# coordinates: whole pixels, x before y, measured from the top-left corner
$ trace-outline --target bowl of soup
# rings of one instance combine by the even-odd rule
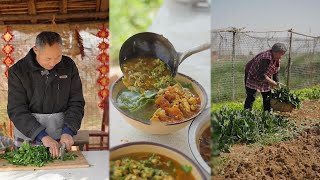
[[[190,149],[193,155],[196,160],[200,165],[202,169],[204,169],[207,174],[210,174],[210,166],[209,166],[211,158],[211,137],[210,114],[210,109],[208,108],[192,122],[189,128],[188,135],[188,141]]]
[[[173,78],[167,71],[167,67],[158,60],[155,62],[147,58],[146,62],[134,60],[127,69],[123,66],[124,75],[115,81],[111,87],[111,101],[115,108],[119,111],[126,121],[134,127],[144,132],[152,134],[167,134],[175,132],[184,127],[190,124],[192,120],[202,112],[207,103],[207,95],[203,87],[198,82],[186,75],[179,73]],[[139,71],[131,72],[130,68]]]
[[[147,179],[190,180],[206,179],[204,174],[196,163],[194,162],[188,157],[179,151],[175,149],[161,144],[150,142],[131,142],[133,143],[128,143],[117,146],[110,149],[110,180],[123,179]]]

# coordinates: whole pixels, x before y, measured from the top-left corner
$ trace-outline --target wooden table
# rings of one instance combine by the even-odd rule
[[[91,166],[87,168],[63,169],[42,170],[30,171],[16,171],[0,172],[0,179],[7,180],[40,180],[44,179],[47,180],[57,180],[61,179],[66,180],[104,180],[108,179],[109,175],[109,151],[83,151],[82,153],[90,165]]]

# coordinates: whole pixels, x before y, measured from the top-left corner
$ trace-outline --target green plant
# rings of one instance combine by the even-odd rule
[[[286,129],[294,127],[293,123],[286,119],[269,113],[269,112],[258,111],[236,110],[231,109],[227,108],[224,108],[217,112],[211,114],[211,124],[213,129],[212,138],[212,155],[214,156],[218,155],[221,151],[225,152],[229,152],[231,146],[236,143],[244,143],[248,144],[263,141],[264,138],[275,135],[275,134],[280,132],[284,129]]]
[[[112,45],[110,49],[110,56],[112,62],[118,60],[119,52],[122,45],[126,39],[133,35],[137,33],[146,31],[150,25],[156,13],[160,7],[163,3],[163,0],[116,0],[114,1],[110,1],[110,7],[113,11],[110,11],[110,32],[112,37],[110,42]]]
[[[219,111],[225,107],[226,107],[230,109],[236,110],[240,110],[244,109],[244,101],[246,100],[242,100],[242,101],[231,102],[227,102],[213,103],[211,105],[211,112],[215,112]],[[253,109],[256,110],[263,110],[263,106],[262,99],[261,97],[257,97],[253,105]]]
[[[272,90],[271,97],[273,99],[275,99],[279,101],[279,102],[290,103],[296,107],[297,108],[299,108],[301,104],[301,102],[300,98],[293,93],[291,93],[289,88],[285,87],[283,87],[276,89]]]
[[[320,99],[320,88],[319,86],[315,86],[317,87],[307,88],[296,90],[295,89],[294,94],[299,97],[300,100],[304,100],[311,99],[309,100],[316,99]]]
[[[10,163],[16,165],[28,166],[29,165],[40,167],[44,166],[46,163],[51,162],[54,160],[50,154],[50,153],[47,147],[43,146],[31,146],[29,143],[25,142],[20,146],[20,148],[14,151],[10,151],[6,150],[6,153],[1,155],[0,158],[5,159]],[[66,154],[63,160],[74,160],[77,155],[73,154]]]

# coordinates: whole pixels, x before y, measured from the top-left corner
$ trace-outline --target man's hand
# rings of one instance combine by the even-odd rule
[[[42,138],[42,142],[44,146],[49,147],[49,150],[53,158],[59,157],[60,150],[59,147],[59,143],[55,140],[53,139],[49,136],[45,136]]]
[[[71,147],[74,143],[73,137],[71,135],[67,134],[62,134],[61,138],[60,139],[60,143],[64,143],[66,146],[67,151],[70,151],[71,149]]]

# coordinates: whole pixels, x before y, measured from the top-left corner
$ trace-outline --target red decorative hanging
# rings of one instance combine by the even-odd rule
[[[107,52],[102,52],[104,53],[99,54],[98,59],[100,62],[104,64],[109,62],[109,54],[105,53]]]
[[[109,66],[107,65],[102,65],[97,69],[100,73],[101,74],[108,74],[109,72]]]
[[[98,94],[100,98],[104,99],[108,97],[109,95],[109,90],[105,88],[101,90],[100,90]]]
[[[109,79],[108,75],[109,71],[109,56],[108,52],[109,46],[109,39],[108,41],[109,34],[109,30],[105,28],[104,23],[102,23],[102,26],[100,30],[98,31],[97,36],[98,37],[102,39],[103,40],[99,43],[98,47],[100,51],[99,56],[98,54],[97,60],[99,60],[101,64],[97,69],[98,72],[99,70],[99,77],[97,81],[97,82],[100,86],[101,87],[98,93],[98,95],[101,99],[101,102],[97,105],[102,109],[104,109],[104,105],[106,100],[108,100],[109,94]]]
[[[3,60],[4,65],[5,63],[6,69],[4,74],[8,79],[8,72],[9,68],[13,63],[14,65],[14,61],[11,57],[11,55],[14,50],[14,47],[9,43],[13,40],[14,36],[10,31],[9,26],[7,26],[6,31],[1,37],[6,43],[3,47],[2,50],[2,52],[6,54],[5,58]],[[10,121],[10,135],[12,138],[13,134],[13,125],[11,119]]]
[[[97,34],[98,37],[104,39],[108,39],[109,35],[109,31],[104,27],[104,23],[102,23],[102,27]]]
[[[109,85],[109,78],[105,76],[101,76],[98,80],[97,83],[101,86],[103,86],[103,89],[104,87]]]
[[[13,63],[14,65],[14,60],[9,56],[11,55],[7,55],[3,61],[4,64],[8,67],[10,67]]]
[[[2,52],[4,52],[6,54],[11,54],[14,50],[13,46],[11,44],[7,44],[2,48]]]
[[[77,43],[78,46],[80,50],[81,57],[82,61],[85,55],[84,51],[83,40],[80,34],[78,27],[76,27],[75,31],[75,35]]]
[[[109,44],[107,44],[107,43],[103,41],[103,42],[100,43],[98,47],[101,51],[103,51],[109,48]]]
[[[5,73],[4,73],[7,78],[8,78],[8,69],[6,69]]]
[[[8,25],[6,31],[2,36],[2,39],[6,42],[8,43],[9,42],[14,38],[14,35],[10,32],[9,27]]]
[[[105,99],[104,99],[97,105],[102,109],[104,109]]]

